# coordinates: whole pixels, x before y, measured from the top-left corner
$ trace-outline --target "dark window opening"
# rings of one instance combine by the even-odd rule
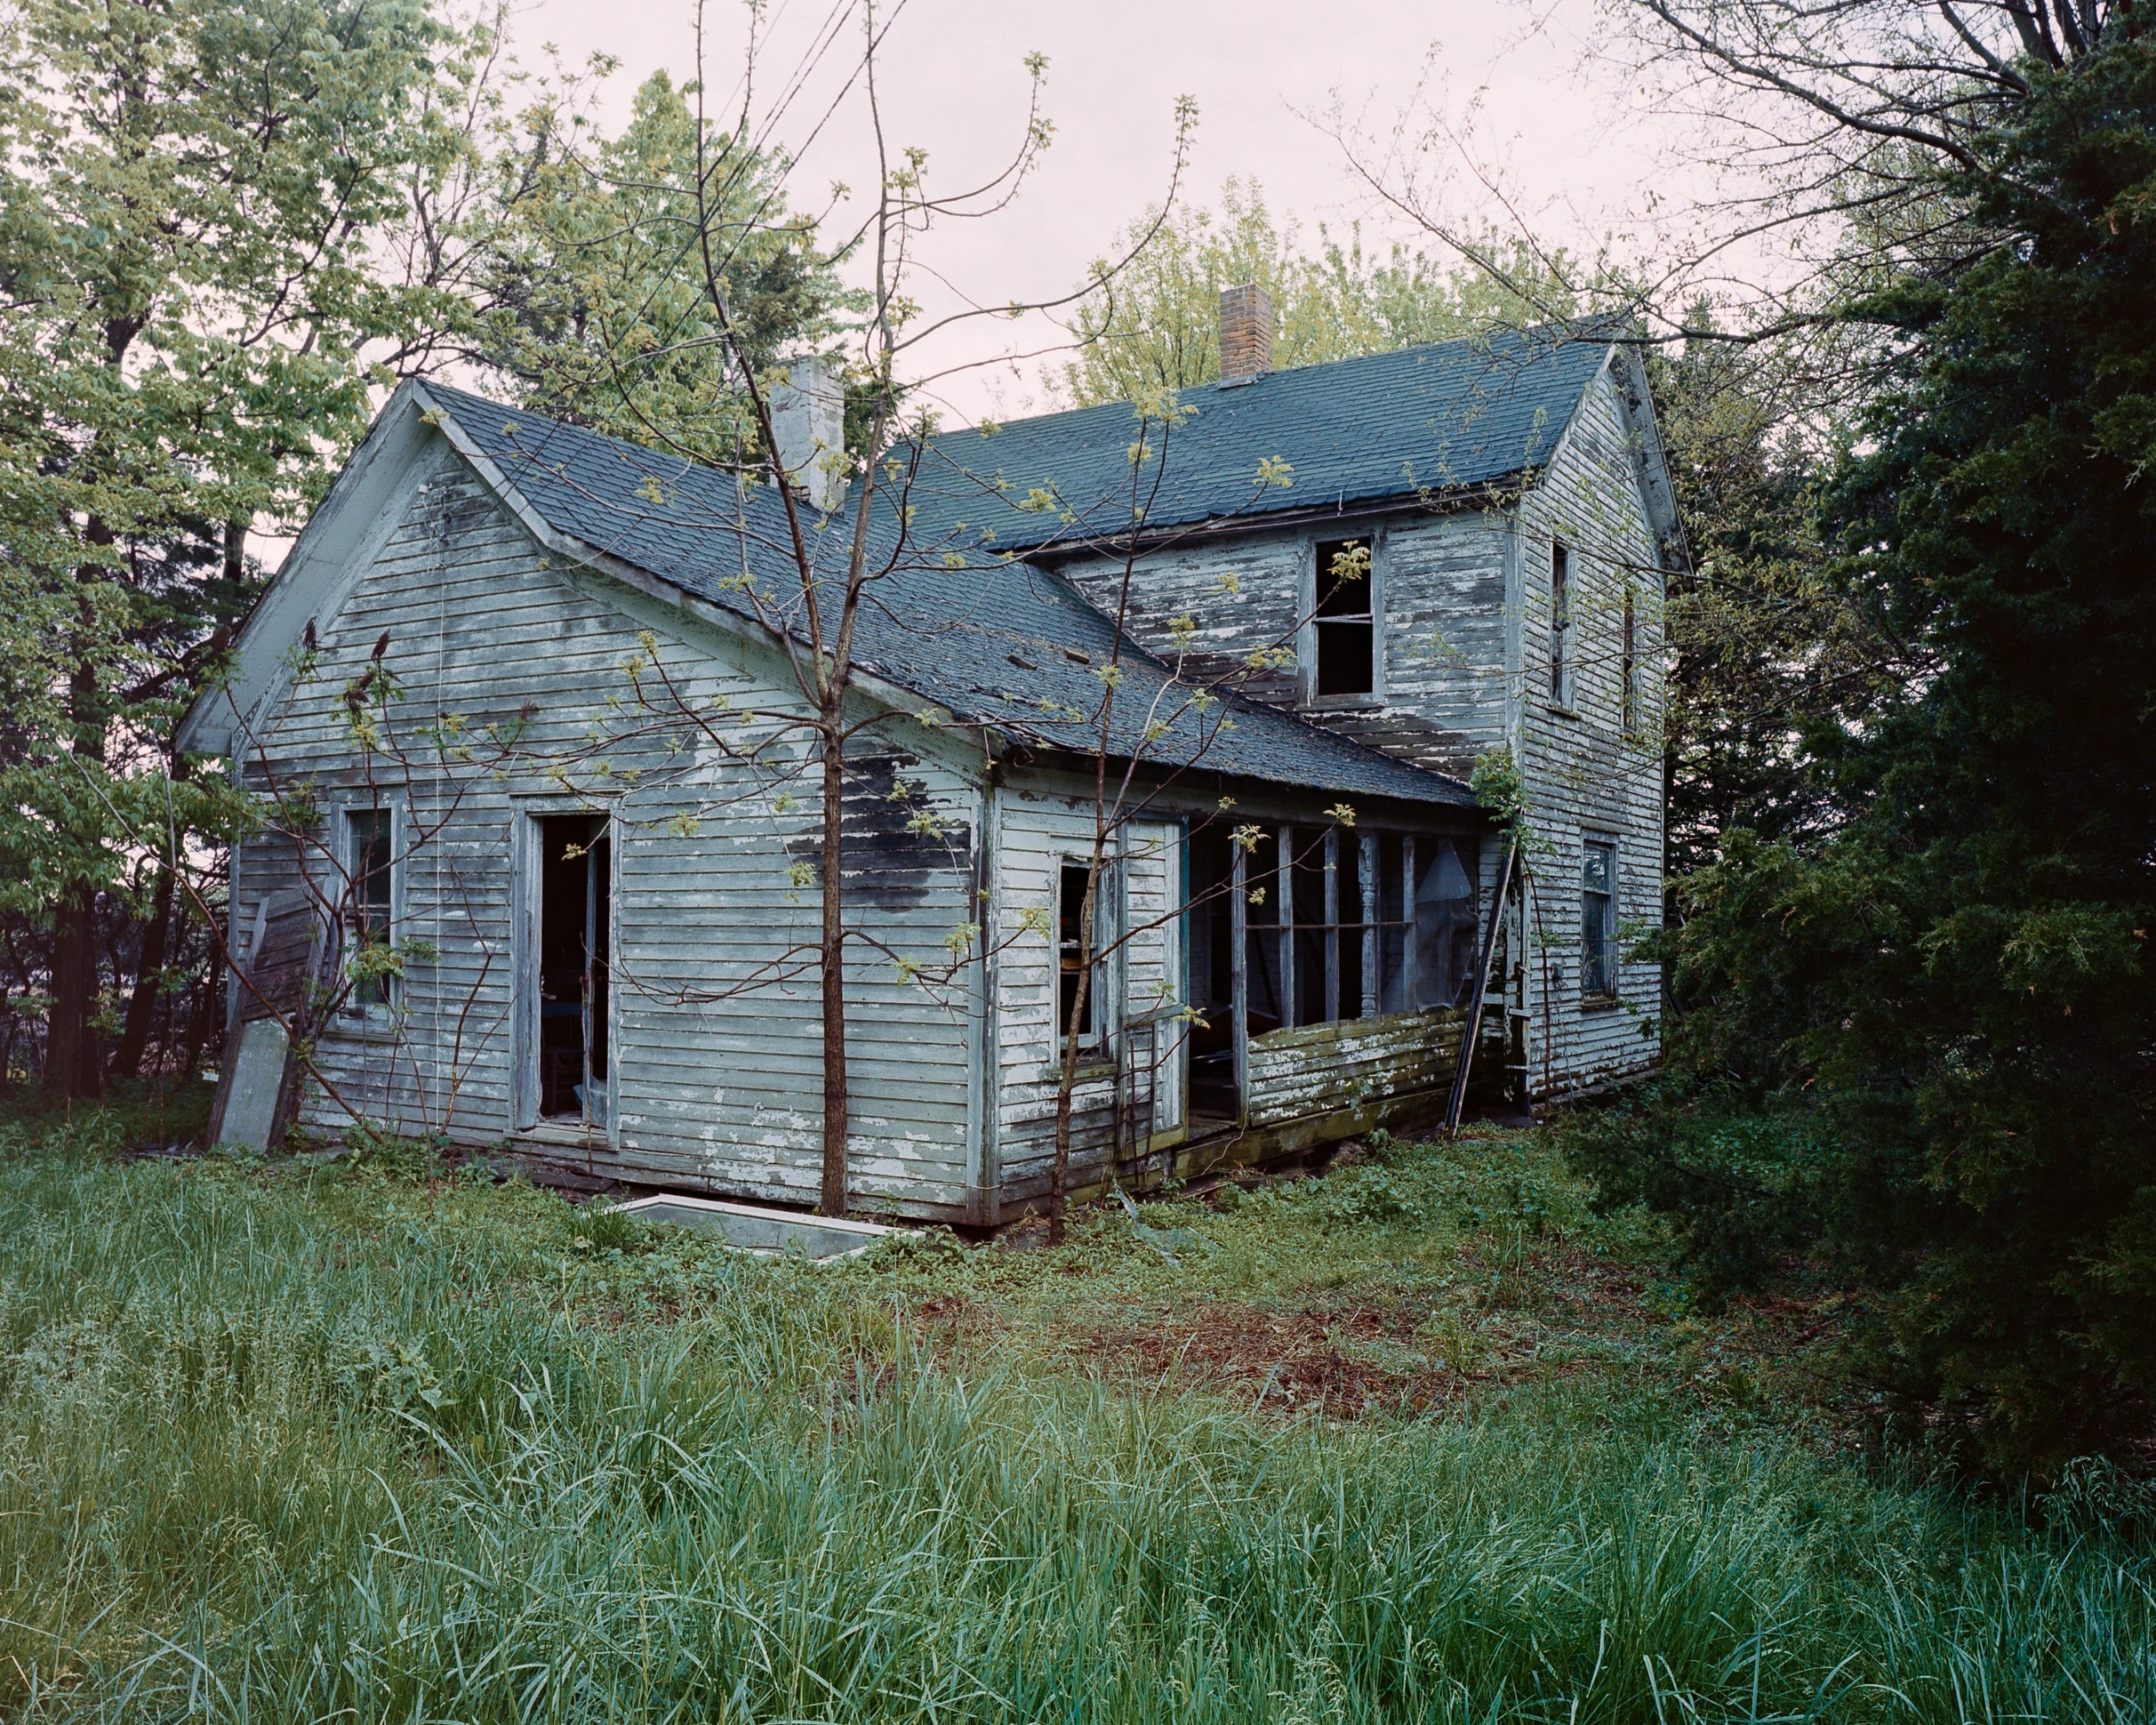
[[[1582,993],[1590,998],[1614,999],[1617,993],[1616,960],[1615,846],[1614,842],[1590,839],[1583,844],[1582,897]]]
[[[1568,702],[1568,676],[1567,654],[1570,622],[1569,610],[1569,552],[1560,542],[1552,545],[1551,569],[1551,611],[1550,661],[1550,700],[1561,705]]]
[[[1326,834],[1308,829],[1291,829],[1293,839],[1283,844],[1292,851],[1294,996],[1294,1023],[1302,1024],[1323,1023],[1337,1018],[1336,1007],[1328,999],[1328,980],[1336,978],[1335,964],[1337,910],[1328,916]]]
[[[1089,866],[1084,862],[1065,862],[1061,868],[1058,911],[1059,987],[1055,1047],[1059,1059],[1076,1009],[1080,1047],[1096,1047],[1102,1040],[1095,1027],[1106,1021],[1100,999],[1106,967],[1098,959],[1107,920],[1104,912],[1109,876],[1105,866],[1098,875],[1091,922],[1091,939],[1086,938],[1086,901]],[[1091,975],[1081,1002],[1079,985],[1089,956],[1092,959]]]
[[[347,1009],[358,1013],[391,1005],[393,983],[387,951],[392,940],[394,819],[389,809],[347,810],[347,866],[349,876],[345,920],[348,939],[347,974],[353,978]]]
[[[609,824],[605,817],[577,815],[540,817],[539,1039],[541,1115],[603,1120],[608,1054],[606,1033],[611,900]]]
[[[1371,542],[1367,538],[1319,542],[1316,547],[1316,600],[1313,621],[1316,641],[1315,694],[1319,696],[1366,694],[1375,692],[1375,617]]]
[[[1634,591],[1628,586],[1624,593],[1622,625],[1621,665],[1621,728],[1627,736],[1636,734],[1639,728],[1635,602]]]

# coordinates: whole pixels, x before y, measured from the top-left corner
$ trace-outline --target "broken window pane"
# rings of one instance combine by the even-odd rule
[[[1478,890],[1479,853],[1446,838],[1418,839],[1415,907],[1417,1007],[1447,1008],[1462,1003],[1471,986],[1478,942]]]
[[[1367,538],[1320,542],[1316,547],[1316,599],[1313,625],[1316,639],[1316,670],[1313,692],[1319,696],[1370,694],[1375,688],[1375,624],[1370,542]]]
[[[1411,1009],[1413,1004],[1406,998],[1404,961],[1409,922],[1403,888],[1403,839],[1398,835],[1383,835],[1380,839],[1378,911],[1380,931],[1378,951],[1380,970],[1379,1010],[1383,1013],[1395,1013]]]
[[[1102,942],[1105,873],[1102,875],[1094,906],[1091,940],[1086,939],[1086,902],[1090,870],[1086,862],[1066,862],[1062,866],[1059,898],[1059,983],[1056,1045],[1059,1052],[1070,1030],[1073,1009],[1078,1013],[1078,1030],[1081,1047],[1090,1047],[1097,1041],[1094,1027],[1102,1019],[1098,999],[1102,967],[1096,960],[1081,1003],[1079,983],[1088,956],[1097,954]]]
[[[1582,899],[1582,988],[1586,996],[1609,998],[1616,994],[1615,846],[1614,841],[1591,839],[1583,842]]]
[[[1569,704],[1570,692],[1567,652],[1569,638],[1569,551],[1566,546],[1559,542],[1552,544],[1551,574],[1550,700],[1559,704]]]
[[[347,864],[349,879],[346,922],[353,958],[366,949],[386,947],[392,939],[393,818],[389,809],[347,810]],[[349,1007],[357,1011],[389,1005],[393,977],[386,969],[376,972],[374,964],[363,961],[364,973],[354,981]]]

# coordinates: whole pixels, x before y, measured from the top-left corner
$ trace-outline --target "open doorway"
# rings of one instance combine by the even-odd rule
[[[579,814],[539,817],[540,882],[537,967],[539,1031],[537,1040],[539,1113],[542,1119],[604,1122],[605,1119],[611,883],[609,822],[606,817]]]

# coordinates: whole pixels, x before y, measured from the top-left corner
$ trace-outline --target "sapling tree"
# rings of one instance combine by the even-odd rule
[[[847,952],[861,933],[848,927],[843,894],[847,742],[859,730],[856,651],[861,622],[878,584],[913,560],[906,500],[928,422],[906,410],[907,393],[927,381],[907,373],[922,344],[963,321],[1054,307],[1078,296],[923,313],[918,251],[933,226],[988,219],[1006,207],[1036,167],[1052,133],[1040,105],[1047,63],[1037,54],[1025,62],[1031,90],[1028,116],[1011,156],[975,183],[948,192],[931,181],[926,153],[890,143],[878,79],[890,16],[866,0],[850,13],[858,44],[847,88],[859,92],[874,152],[872,196],[855,227],[822,241],[825,256],[860,262],[867,278],[851,304],[832,308],[825,342],[842,366],[849,425],[842,441],[789,469],[773,391],[790,383],[784,366],[773,367],[738,285],[737,261],[792,221],[775,208],[784,171],[756,142],[775,118],[744,108],[723,120],[707,108],[701,7],[693,123],[679,147],[689,170],[684,196],[663,221],[677,235],[678,264],[701,285],[701,303],[640,349],[603,350],[607,375],[586,386],[594,397],[612,395],[606,413],[618,429],[638,421],[644,442],[768,490],[782,509],[783,531],[762,550],[790,573],[782,585],[744,573],[735,590],[784,646],[813,747],[820,820],[818,978],[822,1014],[822,1208],[838,1216],[847,1208]],[[696,349],[717,351],[739,407],[738,434],[723,451],[639,406],[639,393],[655,365],[678,368]],[[1179,178],[1195,110],[1180,108],[1168,196]],[[744,92],[757,90],[761,20],[752,16]],[[1103,264],[1090,286],[1121,266]],[[812,494],[835,505],[814,509]]]

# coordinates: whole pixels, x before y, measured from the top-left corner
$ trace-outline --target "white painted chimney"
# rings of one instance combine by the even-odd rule
[[[779,462],[789,484],[817,511],[827,514],[838,509],[846,491],[843,389],[830,361],[819,356],[805,356],[784,362],[787,377],[770,390],[769,405]]]
[[[1219,299],[1221,373],[1222,384],[1246,382],[1272,369],[1274,313],[1269,293],[1260,285],[1244,285],[1222,290]]]

